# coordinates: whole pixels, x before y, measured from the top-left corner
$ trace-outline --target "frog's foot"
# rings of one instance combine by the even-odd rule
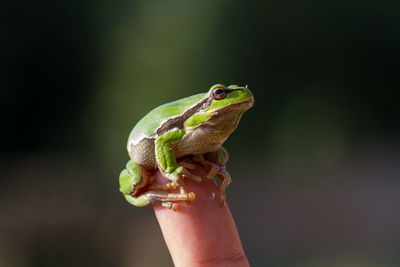
[[[209,173],[206,175],[206,179],[209,180],[214,178],[220,171],[220,167],[218,166],[212,166],[210,169]]]
[[[179,205],[178,203],[170,202],[162,202],[159,204],[163,207],[170,209],[174,211],[177,211],[179,209]]]
[[[193,159],[194,161],[200,164],[206,168],[209,168],[209,171],[207,175],[205,176],[206,180],[209,180],[213,178],[218,174],[221,172],[222,167],[210,161],[206,160],[203,156],[204,155],[197,155],[193,157]]]
[[[188,161],[186,160],[184,160],[178,163],[184,168],[181,170],[180,175],[182,178],[187,178],[192,180],[199,184],[203,182],[205,180],[209,180],[208,176],[207,174],[206,178],[195,175],[191,172],[192,170],[196,169],[196,164]],[[191,158],[190,161],[194,159],[192,158]],[[198,156],[194,156],[192,157],[196,157]],[[197,162],[196,160],[195,162]]]
[[[219,177],[218,178],[221,182],[221,183],[219,187],[221,195],[220,200],[220,205],[223,206],[225,202],[226,198],[226,194],[225,191],[227,187],[231,182],[231,177],[227,171],[226,171],[225,167],[210,161],[204,158],[203,155],[197,155],[193,157],[193,160],[210,169],[209,173],[206,176],[207,179],[211,179],[215,177]]]
[[[150,185],[149,189],[152,190],[167,190],[176,189],[178,187],[178,183],[176,181],[172,181],[172,182],[164,184],[154,184]]]
[[[194,170],[196,167],[196,165],[192,163],[185,161],[181,161],[179,164],[185,168],[189,170]]]
[[[161,174],[168,179],[172,181],[172,182],[168,183],[171,184],[175,186],[174,183],[178,186],[174,187],[180,188],[179,189],[181,193],[186,193],[184,186],[183,179],[183,178],[187,178],[192,180],[198,183],[200,183],[204,180],[201,177],[191,174],[191,172],[183,166],[178,166],[178,168],[176,168],[174,172],[165,172],[161,170]]]
[[[189,171],[186,169],[184,169],[181,174],[180,174],[182,178],[187,178],[192,180],[199,184],[202,182],[203,182],[203,178],[199,176],[194,175]]]
[[[225,190],[227,187],[231,182],[231,177],[227,171],[226,172],[225,168],[220,168],[220,172],[217,175],[217,176],[221,181],[220,187],[219,187],[221,194],[220,201],[220,205],[223,206],[224,206],[226,198],[226,195]]]
[[[177,203],[173,203],[173,201],[195,201],[195,195],[193,192],[181,194],[172,193],[156,191],[149,191],[137,197],[129,195],[125,195],[126,200],[131,204],[139,207],[146,206],[150,204],[156,204],[173,210],[177,210],[179,206]]]
[[[177,185],[178,183],[178,187],[179,189],[181,194],[186,194],[186,189],[185,191],[184,183],[180,175],[176,181]]]
[[[158,192],[155,192],[150,195],[148,195],[150,198],[150,202],[153,204],[157,204],[169,209],[171,209],[175,211],[179,209],[179,204],[171,201],[187,201],[191,202],[195,200],[195,193],[191,192],[187,194],[178,194]]]

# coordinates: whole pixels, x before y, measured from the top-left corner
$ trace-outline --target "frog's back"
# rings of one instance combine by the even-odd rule
[[[206,94],[199,94],[191,96],[185,98],[162,105],[152,110],[139,121],[132,130],[129,139],[136,143],[137,143],[144,138],[150,138],[154,137],[158,128],[166,121],[171,118],[178,117],[184,113],[188,108],[195,105],[204,98],[206,97]]]
[[[152,110],[146,115],[135,125],[130,134],[127,145],[129,153],[133,161],[148,167],[155,166],[154,143],[154,138],[156,137],[157,131],[161,126],[170,119],[178,117],[191,107],[197,104],[206,97],[206,93],[198,94],[162,105]]]

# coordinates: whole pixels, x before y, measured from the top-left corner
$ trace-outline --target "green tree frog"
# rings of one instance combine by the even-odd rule
[[[119,177],[120,190],[130,204],[141,207],[151,204],[157,204],[170,209],[177,210],[178,206],[177,201],[192,201],[196,198],[194,192],[187,192],[184,187],[183,178],[191,179],[199,183],[206,180],[216,177],[222,181],[219,187],[221,193],[220,204],[224,205],[226,197],[225,192],[226,187],[230,184],[231,178],[225,168],[225,164],[228,159],[228,152],[221,146],[237,126],[243,113],[254,104],[254,96],[248,88],[231,85],[227,87],[221,84],[216,84],[205,93],[198,94],[159,106],[151,111],[138,122],[131,131],[127,144],[127,148],[130,159]],[[190,172],[195,168],[193,163],[203,166],[208,170],[206,177],[198,177]],[[157,169],[169,181],[164,184],[155,184],[153,174]],[[179,193],[171,190],[178,189]]]

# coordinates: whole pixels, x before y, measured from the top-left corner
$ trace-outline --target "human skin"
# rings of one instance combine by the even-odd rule
[[[185,203],[179,202],[179,209],[175,211],[154,205],[155,214],[160,225],[165,240],[175,266],[203,266],[250,266],[244,253],[238,233],[228,205],[219,206],[219,201],[220,193],[216,182],[212,180],[198,184],[189,179],[185,179],[185,187],[188,192],[195,192],[196,198],[192,203]],[[195,171],[197,175],[203,176],[206,172],[197,167]],[[163,182],[163,177],[157,172],[156,174],[157,182]]]

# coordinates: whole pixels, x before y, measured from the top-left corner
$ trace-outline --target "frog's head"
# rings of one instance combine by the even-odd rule
[[[208,93],[209,105],[204,111],[207,112],[218,112],[229,111],[239,109],[243,112],[248,109],[253,105],[254,101],[253,95],[250,90],[246,87],[240,87],[236,85],[231,85],[227,87],[221,84],[216,84],[210,88]]]
[[[204,126],[203,129],[207,129],[207,132],[212,133],[214,137],[212,138],[217,138],[216,142],[222,143],[237,126],[242,114],[253,105],[254,101],[253,93],[246,87],[241,87],[233,85],[227,87],[221,84],[217,84],[212,86],[206,95],[206,97],[203,101],[202,107],[185,122],[185,127],[194,128],[200,126]]]

